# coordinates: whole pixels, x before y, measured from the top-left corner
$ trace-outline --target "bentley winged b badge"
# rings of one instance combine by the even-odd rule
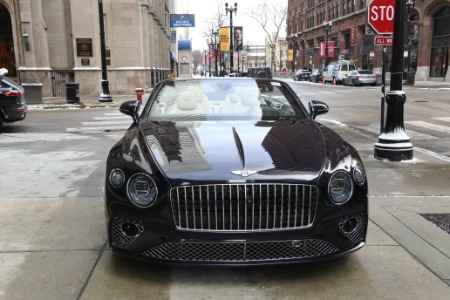
[[[259,172],[256,171],[242,170],[238,171],[232,171],[230,172],[236,175],[239,175],[243,177],[247,177],[255,174]]]

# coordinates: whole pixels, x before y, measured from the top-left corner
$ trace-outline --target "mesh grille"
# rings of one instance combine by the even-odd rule
[[[312,258],[331,254],[340,251],[340,249],[324,241],[310,239],[312,240],[283,241],[261,242],[217,242],[219,243],[194,242],[166,243],[150,249],[141,254],[153,258],[174,261],[195,262],[239,263],[269,261],[294,260],[304,258]]]
[[[111,229],[112,245],[122,248],[126,248],[127,247],[138,237],[144,232],[144,228],[142,222],[131,219],[128,219],[119,217],[115,217],[112,222]],[[125,223],[130,223],[136,225],[138,229],[138,233],[137,235],[133,237],[129,237],[124,234],[122,230],[122,225]]]
[[[174,220],[178,229],[193,230],[220,231],[253,231],[285,229],[295,229],[307,227],[313,223],[316,212],[317,200],[317,190],[315,186],[282,184],[238,184],[234,185],[205,185],[173,188],[170,195]]]
[[[360,242],[364,239],[365,225],[365,219],[363,215],[356,215],[358,216],[353,216],[347,217],[341,220],[339,226],[342,232],[354,243]],[[357,221],[357,225],[355,229],[351,232],[347,233],[343,231],[343,229],[345,222],[351,218],[355,218]]]

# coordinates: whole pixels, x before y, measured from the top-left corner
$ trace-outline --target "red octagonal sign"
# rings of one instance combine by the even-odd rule
[[[392,34],[394,26],[394,12],[395,0],[374,0],[369,3],[368,8],[368,22],[372,27],[376,33],[381,34]]]

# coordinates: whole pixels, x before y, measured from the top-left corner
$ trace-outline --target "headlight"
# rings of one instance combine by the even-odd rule
[[[353,175],[354,179],[358,185],[363,185],[365,183],[366,179],[365,173],[363,169],[360,167],[355,167],[353,171]]]
[[[157,188],[155,183],[152,178],[145,174],[136,174],[132,176],[129,180],[127,184],[127,194],[129,199],[135,204],[140,207],[148,207],[153,203],[157,196]]]
[[[329,184],[329,194],[330,198],[334,203],[339,205],[344,203],[349,200],[352,195],[353,191],[353,183],[349,175],[342,171],[338,171],[331,176]]]
[[[110,174],[109,181],[110,179],[110,183],[113,187],[118,188],[122,186],[125,181],[125,177],[124,172],[120,169],[113,169]]]

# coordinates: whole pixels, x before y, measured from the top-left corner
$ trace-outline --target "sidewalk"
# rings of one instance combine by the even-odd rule
[[[48,109],[71,108],[86,108],[119,107],[123,103],[130,100],[135,100],[137,99],[135,94],[131,95],[112,95],[112,102],[100,102],[98,97],[80,97],[79,102],[75,103],[69,103],[65,97],[44,97],[41,104],[33,104],[28,106],[37,109]],[[142,97],[143,101],[147,99],[149,95],[145,93]]]

